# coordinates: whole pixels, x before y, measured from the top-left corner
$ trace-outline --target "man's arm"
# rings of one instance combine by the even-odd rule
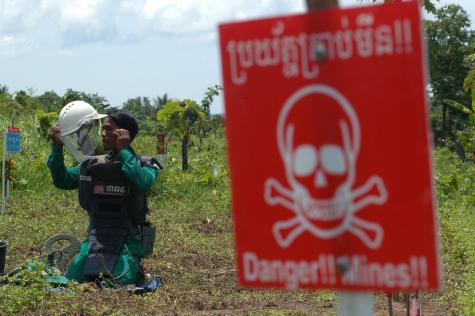
[[[122,163],[122,170],[127,178],[135,184],[140,190],[144,192],[148,192],[152,187],[155,182],[159,170],[158,166],[154,165],[150,166],[141,166],[139,159],[128,149],[123,149],[118,152],[117,157]]]
[[[52,144],[52,151],[48,159],[47,164],[51,172],[53,183],[57,188],[64,189],[74,189],[78,188],[78,180],[80,169],[80,165],[70,168],[66,168],[64,161],[64,157],[62,145],[60,146]]]

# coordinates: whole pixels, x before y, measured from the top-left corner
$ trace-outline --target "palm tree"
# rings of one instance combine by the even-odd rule
[[[158,96],[153,100],[153,104],[157,111],[161,110],[165,104],[169,103],[172,100],[168,98],[168,94],[166,93],[164,93],[162,97]]]

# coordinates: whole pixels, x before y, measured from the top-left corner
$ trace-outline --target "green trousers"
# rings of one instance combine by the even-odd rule
[[[144,256],[144,251],[142,246],[138,240],[132,238],[128,238],[121,252],[118,256],[118,258],[113,270],[112,282],[122,285],[135,283],[140,269],[140,261]],[[89,245],[89,240],[87,239],[81,243],[79,252],[73,260],[67,270],[66,277],[81,283],[88,281],[84,276],[84,267],[88,255]]]

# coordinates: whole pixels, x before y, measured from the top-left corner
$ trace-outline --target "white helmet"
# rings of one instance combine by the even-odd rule
[[[65,105],[61,111],[59,117],[60,136],[63,143],[70,153],[78,162],[82,162],[85,155],[92,155],[100,140],[100,134],[101,124],[100,119],[106,117],[107,115],[98,113],[91,105],[83,101],[74,101]]]
[[[107,116],[108,115],[103,114],[99,114],[89,103],[83,101],[77,100],[79,101],[73,101],[65,105],[62,109],[60,113],[59,118],[60,136],[65,136],[78,130],[83,124],[92,120],[98,120]]]

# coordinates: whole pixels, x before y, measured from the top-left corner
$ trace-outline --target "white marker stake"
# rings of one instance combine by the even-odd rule
[[[336,292],[337,304],[337,315],[342,316],[372,316],[373,302],[373,294],[365,292]],[[338,0],[306,0],[306,3],[308,10],[312,10],[324,8],[334,7],[338,7]]]
[[[373,316],[373,293],[357,292],[343,292],[341,291],[336,293],[337,311],[337,315],[342,316]]]
[[[7,203],[10,199],[11,189],[11,181],[9,179],[9,174],[11,174],[11,169],[8,175],[6,175],[6,187],[5,200]],[[8,162],[10,160],[10,156],[7,152],[6,161]],[[9,164],[9,169],[11,168],[11,164]]]
[[[6,151],[7,136],[7,132],[5,132],[4,135],[4,147],[3,152],[2,171],[2,205],[1,212],[3,213],[5,210],[5,169]]]

